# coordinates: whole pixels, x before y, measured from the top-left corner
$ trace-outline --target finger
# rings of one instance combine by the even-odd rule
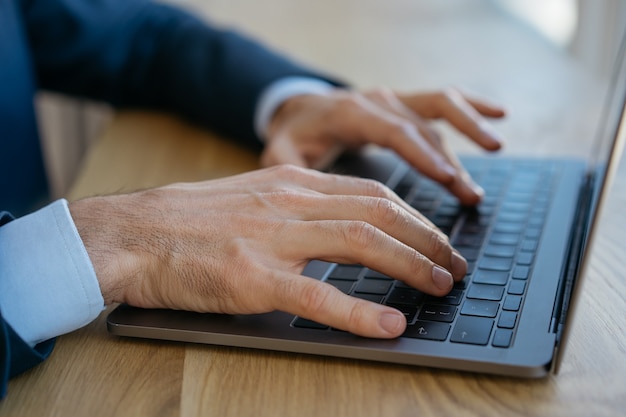
[[[462,93],[465,99],[482,115],[486,117],[493,118],[501,118],[506,116],[506,110],[502,106],[492,103],[490,103],[483,99],[479,99],[473,98],[466,94]]]
[[[289,258],[302,259],[315,259],[346,264],[361,264],[406,283],[429,294],[443,296],[451,290],[454,283],[452,274],[445,268],[439,265],[418,251],[365,221],[341,220],[322,220],[318,221],[298,222],[292,226],[294,237],[287,240],[282,254],[288,254]],[[449,256],[445,264],[450,265],[453,251],[437,240],[437,250],[441,250]],[[466,266],[463,265],[463,274]]]
[[[419,95],[398,95],[401,101],[422,116],[434,119],[441,118],[445,119],[459,131],[484,148],[490,150],[496,150],[501,147],[503,141],[481,114],[480,110],[486,111],[487,114],[504,115],[503,110],[474,99],[468,99],[457,90],[450,89],[443,92]]]
[[[329,236],[323,225],[311,223],[319,221],[344,221],[368,224],[392,238],[379,241],[377,236],[371,236],[373,243],[384,245],[375,255],[380,257],[382,249],[387,249],[389,257],[400,256],[414,256],[413,251],[416,251],[422,255],[451,272],[455,279],[460,280],[465,276],[467,269],[467,262],[453,250],[445,236],[393,201],[383,198],[352,196],[329,197],[320,195],[312,196],[299,212],[303,221],[296,230],[292,231],[287,235],[298,237],[287,245],[301,252],[291,254],[299,258],[304,254],[303,250],[309,251],[314,250],[317,255],[326,257],[346,253],[345,249],[328,253],[322,252],[328,249],[327,239],[338,239],[341,246],[346,237]],[[391,252],[400,242],[410,249],[401,246],[401,251],[397,253]],[[357,262],[374,262],[375,258],[368,258]],[[360,227],[366,227],[361,224],[355,226],[355,232],[361,232]],[[306,248],[301,248],[301,242],[306,242]],[[381,263],[373,268],[384,268]],[[322,246],[316,247],[318,242],[323,242]],[[358,256],[348,251],[349,256]],[[407,276],[414,272],[406,271]],[[430,269],[431,262],[425,266]],[[401,280],[398,275],[391,275]],[[343,258],[340,262],[347,262]]]
[[[442,140],[438,137],[438,133],[430,129],[425,129],[423,136],[430,140],[433,145],[441,154],[456,170],[456,175],[454,180],[444,185],[450,193],[458,198],[461,204],[471,206],[478,204],[485,194],[484,189],[474,182],[471,176],[466,170],[454,152],[449,147],[446,142]]]
[[[423,223],[432,229],[443,235],[435,225],[423,215],[412,207],[386,186],[380,182],[374,180],[343,175],[336,174],[324,173],[318,171],[302,169],[294,167],[283,166],[278,168],[286,172],[284,176],[288,178],[294,183],[298,184],[307,190],[313,191],[324,195],[372,197],[388,199],[399,205]],[[302,204],[317,212],[323,203],[312,203]],[[347,205],[340,208],[345,212]]]
[[[465,205],[475,205],[481,200],[484,194],[484,190],[475,183],[473,181],[454,153],[449,148],[444,140],[442,140],[437,131],[433,129],[420,117],[406,106],[398,99],[397,95],[390,90],[382,89],[371,91],[367,96],[397,115],[411,121],[422,135],[431,145],[456,171],[454,180],[444,185],[448,190],[459,199],[460,202]],[[489,110],[496,110],[489,107]]]
[[[367,99],[358,101],[358,106],[347,106],[346,125],[351,129],[343,137],[362,137],[367,142],[392,149],[413,166],[436,181],[444,184],[453,180],[456,172],[430,143],[422,137],[415,125],[409,121]]]
[[[275,286],[275,308],[320,323],[366,337],[383,338],[392,338],[400,336],[406,328],[406,320],[401,312],[395,309],[345,295],[331,285],[309,278],[285,273],[280,275]]]

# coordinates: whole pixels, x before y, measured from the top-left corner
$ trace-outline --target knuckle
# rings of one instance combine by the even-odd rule
[[[404,119],[393,122],[389,127],[389,140],[393,142],[401,142],[409,138],[413,139],[417,136],[420,136],[419,132],[415,125],[409,121]]]
[[[433,127],[429,125],[423,125],[425,126],[420,126],[420,131],[423,137],[427,138],[428,141],[435,144],[441,144],[443,141],[441,136],[439,132]]]
[[[394,225],[403,220],[403,209],[391,200],[384,198],[378,198],[373,201],[371,208],[374,217],[382,224],[386,226]]]
[[[335,102],[336,111],[332,112],[329,119],[329,125],[345,126],[347,124],[361,123],[362,118],[368,115],[368,98],[359,93],[345,93],[337,96]]]
[[[276,173],[279,177],[284,178],[291,179],[305,177],[310,174],[307,173],[307,168],[299,167],[295,165],[287,164],[281,164],[269,168],[269,170]]]
[[[459,99],[460,93],[458,89],[454,87],[451,86],[446,88],[441,91],[438,97],[441,104],[446,104],[453,103]]]
[[[343,230],[344,239],[347,245],[358,251],[371,247],[376,242],[378,231],[375,227],[368,223],[363,221],[353,221],[347,223]]]
[[[334,288],[329,285],[312,285],[310,284],[301,286],[299,291],[296,290],[299,301],[303,309],[309,317],[316,317],[325,313],[328,309],[329,304],[329,299],[332,295]],[[295,286],[296,282],[292,282],[292,286]]]
[[[449,253],[451,249],[448,242],[447,238],[436,232],[432,231],[429,238],[428,243],[427,249],[429,254],[431,258],[436,259],[444,259],[445,255]]]
[[[420,253],[414,250],[413,256],[409,257],[407,261],[409,269],[414,272],[415,276],[419,277],[423,276],[429,272],[432,267],[432,264],[429,259]]]
[[[338,106],[348,112],[360,111],[362,108],[362,103],[363,99],[361,95],[352,93],[354,94],[343,94],[337,97],[337,102]]]
[[[391,100],[393,96],[392,90],[386,87],[377,87],[368,91],[366,95],[372,100],[377,101],[387,102]]]
[[[301,193],[296,190],[291,189],[287,188],[280,188],[267,193],[264,197],[271,207],[278,208],[285,208],[302,206],[307,204],[307,197]]]
[[[367,302],[362,300],[356,300],[352,305],[349,310],[348,317],[348,323],[355,328],[361,328],[365,327],[369,325],[367,318]]]
[[[378,181],[369,179],[364,179],[360,181],[362,181],[363,189],[364,194],[368,196],[382,198],[388,198],[391,193],[390,189],[382,183]]]

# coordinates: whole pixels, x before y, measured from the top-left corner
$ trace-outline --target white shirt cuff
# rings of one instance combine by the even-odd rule
[[[70,214],[66,200],[59,200],[35,212],[12,221],[0,228],[0,304],[3,316],[17,334],[31,346],[82,327],[96,318],[104,308],[104,302],[93,267]]]
[[[255,132],[259,138],[264,139],[270,122],[273,115],[277,108],[286,100],[294,96],[304,94],[325,94],[334,89],[333,85],[325,81],[319,79],[304,77],[285,77],[269,85],[262,93],[257,103],[254,124]]]

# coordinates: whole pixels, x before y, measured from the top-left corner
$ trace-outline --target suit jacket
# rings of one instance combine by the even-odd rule
[[[216,28],[179,9],[145,0],[0,0],[0,151],[0,210],[9,210],[18,215],[26,212],[45,198],[47,188],[40,149],[33,102],[37,90],[44,89],[107,102],[117,107],[139,107],[175,112],[194,122],[254,146],[259,146],[253,127],[253,118],[257,97],[272,82],[287,76],[309,76],[334,81],[321,74],[305,68],[235,32]],[[33,366],[50,354],[52,342],[30,349],[2,318],[0,305],[0,395],[6,388],[7,378]],[[3,222],[8,222],[9,216],[3,215]]]

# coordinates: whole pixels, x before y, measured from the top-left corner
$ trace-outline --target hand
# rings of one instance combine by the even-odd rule
[[[468,96],[454,89],[432,93],[412,94],[398,94],[384,88],[364,93],[337,90],[326,95],[300,95],[287,100],[276,112],[268,129],[265,149],[260,160],[264,166],[286,163],[312,168],[322,168],[346,148],[354,148],[369,143],[393,149],[415,168],[443,185],[464,204],[472,205],[480,201],[484,191],[474,183],[437,131],[429,124],[429,120],[444,119],[477,144],[488,150],[498,150],[501,146],[501,141],[483,117],[499,118],[505,116],[502,108]]]
[[[424,218],[383,185],[374,181],[335,175],[289,166],[279,166],[233,177],[200,183],[180,184],[124,195],[88,198],[70,204],[70,211],[96,271],[106,303],[121,302],[144,308],[164,308],[235,314],[262,313],[278,309],[364,336],[386,338],[400,336],[407,325],[404,316],[398,310],[345,295],[330,285],[301,275],[306,263],[313,259],[352,264],[359,263],[396,278],[428,293],[441,296],[449,292],[455,280],[463,279],[468,264],[450,246],[446,238]]]

